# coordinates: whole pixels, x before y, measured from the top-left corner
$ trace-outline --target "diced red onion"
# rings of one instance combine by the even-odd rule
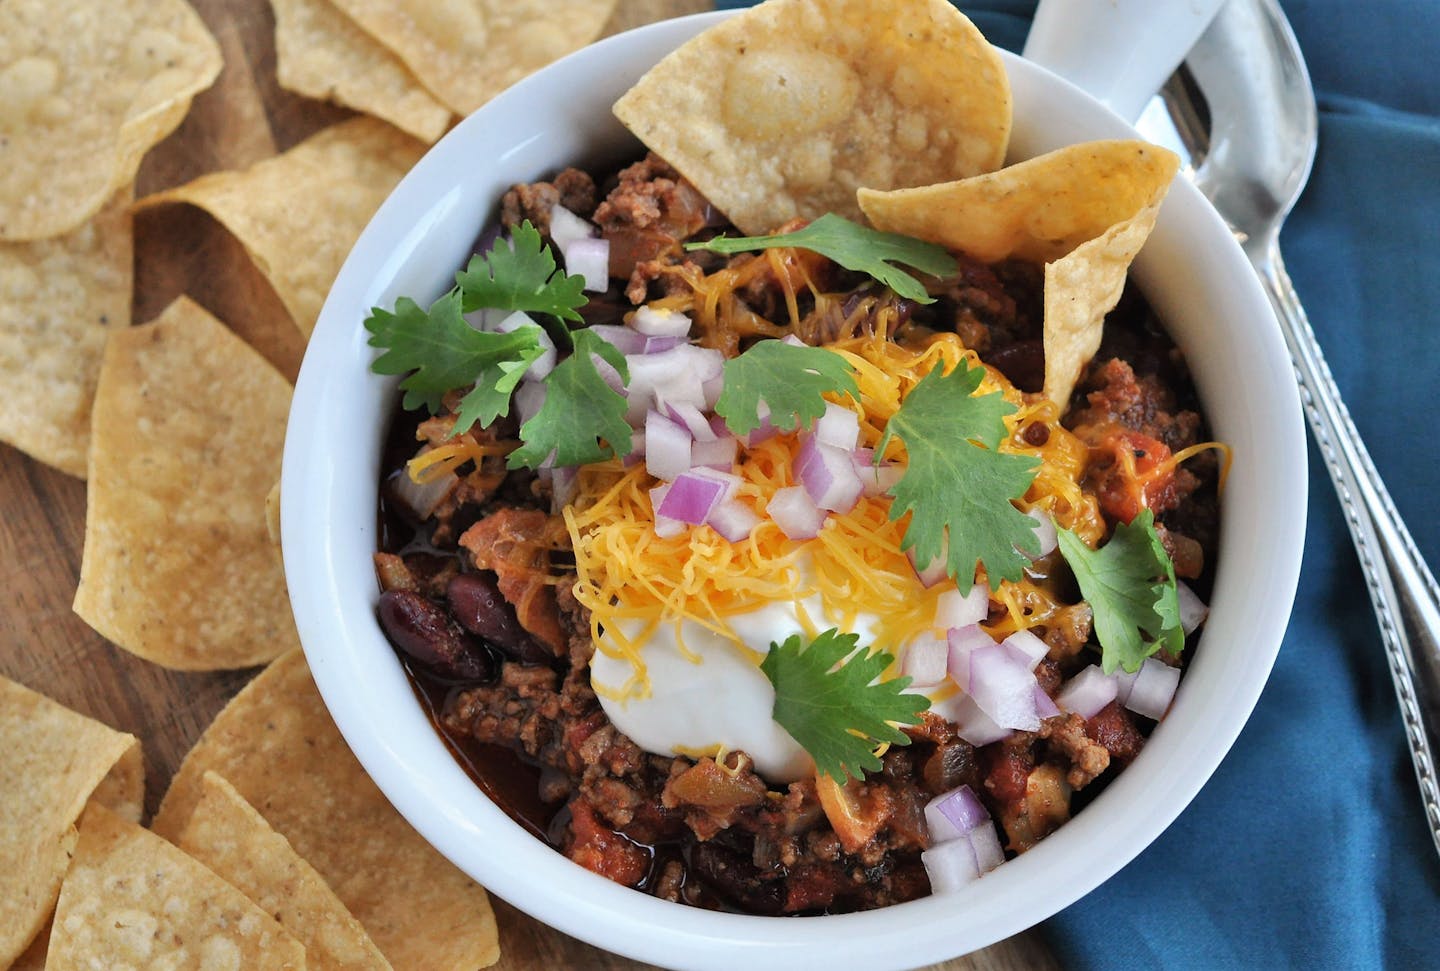
[[[692,444],[691,459],[694,466],[712,468],[727,472],[733,469],[738,453],[738,440],[727,433],[723,437],[707,442],[697,441]]]
[[[1063,685],[1056,701],[1061,708],[1089,719],[1114,700],[1118,690],[1118,684],[1115,678],[1105,674],[1098,665],[1090,665],[1077,674]]]
[[[740,542],[748,538],[760,521],[760,517],[747,505],[735,499],[730,499],[719,502],[706,521],[718,533],[729,542]]]
[[[688,431],[658,412],[652,410],[645,416],[645,458],[647,471],[659,479],[672,480],[692,467],[691,449],[692,441]]]
[[[583,290],[593,292],[603,292],[608,289],[610,276],[609,272],[610,242],[606,239],[585,238],[572,241],[567,247],[562,247],[567,275],[583,277],[584,281]]]
[[[1038,729],[1040,725],[1034,698],[1035,675],[1000,644],[976,649],[971,653],[969,694],[981,709],[1000,727],[1030,731]]]
[[[557,362],[557,351],[553,341],[545,330],[532,318],[522,311],[517,311],[505,317],[493,327],[497,333],[510,333],[522,327],[529,326],[538,327],[537,341],[543,349],[542,354],[527,368],[526,375],[541,380],[553,370]]]
[[[712,476],[699,474],[695,471],[688,471],[680,474],[674,479],[660,506],[656,510],[656,516],[671,518],[692,525],[704,524],[714,508],[725,496],[728,484]]]
[[[473,328],[480,331],[493,331],[496,324],[506,316],[506,312],[495,308],[481,308],[463,314],[464,319]]]
[[[976,858],[974,849],[969,839],[957,839],[941,843],[923,851],[920,857],[929,878],[932,893],[939,894],[957,892],[980,877],[981,873]]]
[[[616,368],[597,354],[591,354],[592,362],[600,376],[607,386],[623,396],[626,396],[626,384],[624,379]]]
[[[448,472],[425,483],[415,483],[407,471],[403,470],[391,480],[392,489],[396,498],[413,512],[421,520],[428,519],[460,481],[453,472]]]
[[[552,511],[557,514],[573,501],[578,492],[579,482],[579,471],[577,467],[568,466],[551,469]]]
[[[540,381],[522,380],[514,394],[513,399],[518,421],[523,425],[536,415],[543,405],[547,392],[547,386]]]
[[[1006,637],[1002,644],[1015,658],[1026,665],[1028,669],[1033,672],[1041,660],[1045,659],[1049,649],[1045,642],[1029,630],[1018,630]]]
[[[853,451],[853,459],[857,474],[862,482],[862,494],[868,497],[880,496],[890,491],[899,481],[905,471],[903,467],[886,462],[876,465],[873,461],[873,449],[859,448]]]
[[[989,823],[991,817],[972,789],[967,785],[962,785],[957,788],[935,797],[927,803],[923,810],[928,830],[930,845],[934,845],[963,837],[976,827]]]
[[[629,325],[636,331],[649,337],[687,337],[691,327],[691,321],[685,314],[675,311],[661,310],[642,305],[634,312],[629,321]]]
[[[901,673],[912,678],[912,687],[921,688],[939,685],[947,675],[948,653],[948,642],[923,633],[910,641],[905,650]]]
[[[657,512],[654,516],[654,522],[653,529],[657,536],[665,538],[681,534],[688,527],[681,521],[661,516]],[[670,483],[662,483],[648,490],[652,505],[652,510],[657,511],[663,503],[671,487]]]
[[[688,338],[683,336],[663,336],[659,337],[644,337],[643,353],[648,354],[660,353],[674,348],[688,342]]]
[[[1184,581],[1177,581],[1177,593],[1181,628],[1187,636],[1195,631],[1204,622],[1208,615],[1208,607]]]
[[[988,589],[984,584],[974,583],[968,594],[961,594],[958,588],[950,588],[941,593],[937,599],[934,626],[945,629],[965,627],[983,622],[988,616],[989,604]]]
[[[587,328],[593,333],[612,345],[623,355],[642,354],[647,349],[647,337],[627,327],[616,325],[606,325],[596,324]]]
[[[1002,864],[1005,859],[997,831],[993,823],[975,826],[965,835],[974,852],[978,869],[982,876]]]
[[[1127,705],[1131,691],[1139,673],[1139,669],[1135,672],[1128,672],[1122,667],[1117,667],[1111,676],[1116,681],[1117,687],[1116,701],[1123,707]]]
[[[1034,694],[1037,716],[1042,720],[1061,714],[1061,710],[1056,703],[1037,681],[1034,688]]]
[[[922,585],[928,588],[936,585],[947,577],[948,541],[942,541],[941,553],[923,567],[917,564],[913,547],[906,551],[906,556]]]
[[[814,435],[819,442],[847,452],[854,450],[858,444],[859,430],[859,417],[854,411],[827,401],[825,411],[815,422]]]
[[[1038,508],[1032,508],[1026,512],[1036,523],[1034,530],[1039,540],[1040,548],[1037,558],[1045,556],[1054,551],[1058,544],[1058,538],[1056,526],[1052,517],[1046,512]]]
[[[1142,716],[1158,721],[1162,718],[1171,705],[1181,674],[1179,668],[1172,667],[1152,657],[1143,662],[1124,706]]]
[[[948,655],[948,669],[951,679],[963,690],[968,692],[970,683],[970,656],[976,649],[996,645],[992,637],[975,623],[963,627],[950,629],[947,633]]]
[[[577,240],[590,238],[596,235],[596,226],[558,203],[552,206],[550,213],[550,238],[562,252],[566,251],[571,243]]]
[[[704,397],[704,407],[706,411],[713,411],[723,391],[723,374],[703,379],[701,386]]]
[[[970,695],[960,697],[954,708],[954,716],[952,720],[956,725],[957,734],[973,746],[980,747],[1008,737],[1012,734],[1012,730],[1000,726],[983,711]]]
[[[686,428],[695,442],[710,442],[717,438],[708,419],[697,406],[685,402],[674,404],[663,401],[657,401],[657,410],[661,410],[672,420]]]
[[[807,346],[805,342],[792,333],[793,334],[787,334],[782,340],[782,342],[794,346],[804,347]]]
[[[792,486],[777,490],[770,499],[766,508],[767,515],[791,540],[806,540],[816,538],[827,514],[816,505],[802,486]]]
[[[853,509],[859,500],[862,486],[853,464],[851,453],[822,443],[812,437],[802,447],[796,470],[798,478],[816,505],[822,509],[844,513]]]

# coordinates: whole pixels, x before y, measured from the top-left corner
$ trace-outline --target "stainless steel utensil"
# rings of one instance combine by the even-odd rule
[[[1185,68],[1161,92],[1165,111],[1148,110],[1139,123],[1143,133],[1188,155],[1195,182],[1232,227],[1268,293],[1289,346],[1307,417],[1340,499],[1376,613],[1432,838],[1440,852],[1440,794],[1434,758],[1440,747],[1440,591],[1384,485],[1347,411],[1280,256],[1279,230],[1308,179],[1317,144],[1317,107],[1306,67],[1294,35],[1276,0],[1229,0],[1186,59]]]

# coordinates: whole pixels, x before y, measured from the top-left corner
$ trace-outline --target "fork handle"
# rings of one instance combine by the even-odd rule
[[[1246,249],[1274,306],[1290,351],[1307,417],[1341,502],[1375,610],[1408,741],[1431,836],[1440,852],[1440,787],[1437,783],[1434,753],[1440,750],[1440,589],[1395,506],[1345,406],[1281,258],[1277,240],[1249,240]]]

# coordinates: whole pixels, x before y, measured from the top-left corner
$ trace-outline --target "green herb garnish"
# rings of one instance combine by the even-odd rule
[[[586,328],[572,332],[574,349],[571,355],[559,363],[546,379],[546,395],[541,409],[519,429],[523,447],[508,455],[507,466],[537,468],[553,453],[556,466],[576,466],[630,453],[632,444],[631,428],[626,419],[626,399],[606,384],[592,357],[596,355],[611,365],[628,381],[628,370],[624,356],[615,347]]]
[[[746,435],[760,425],[759,407],[762,400],[768,409],[770,423],[782,431],[791,431],[820,417],[825,411],[824,392],[847,393],[858,400],[859,393],[850,364],[833,351],[771,339],[760,341],[741,354],[724,362],[722,392],[714,408],[735,435]]]
[[[776,235],[732,238],[723,236],[701,243],[686,243],[686,250],[703,249],[723,254],[781,247],[793,247],[811,250],[850,270],[866,273],[904,298],[926,304],[934,302],[921,282],[897,266],[901,264],[936,277],[952,276],[958,272],[958,264],[943,247],[905,236],[877,231],[831,213],[823,215],[796,232]]]
[[[977,561],[985,567],[991,589],[997,589],[1002,579],[1018,580],[1040,545],[1032,520],[1010,502],[1026,492],[1040,463],[1029,457],[1002,453],[997,448],[1006,431],[1003,418],[1016,409],[998,392],[974,397],[984,372],[963,360],[946,376],[937,366],[910,391],[899,409],[889,420],[874,454],[882,455],[892,435],[901,438],[909,458],[906,471],[892,490],[891,519],[912,514],[902,544],[922,567],[944,554],[948,571],[963,593],[972,586]]]
[[[486,254],[473,256],[466,269],[456,275],[456,283],[463,296],[464,310],[468,312],[483,308],[548,314],[562,320],[581,321],[578,310],[589,301],[583,294],[584,277],[568,275],[559,269],[549,247],[543,245],[539,231],[527,220],[514,230],[508,246],[502,239]]]
[[[773,718],[811,755],[819,772],[843,783],[847,774],[857,777],[882,767],[873,750],[881,743],[909,745],[909,737],[896,726],[917,724],[930,703],[924,695],[904,692],[912,680],[906,676],[872,684],[894,661],[888,653],[856,651],[858,637],[831,629],[819,634],[807,648],[798,634],[772,646],[760,667],[776,690]]]
[[[1059,548],[1072,569],[1084,597],[1093,610],[1095,632],[1102,648],[1102,669],[1110,674],[1119,666],[1132,673],[1138,670],[1144,659],[1162,649],[1175,654],[1184,648],[1184,634],[1180,623],[1177,588],[1173,564],[1160,541],[1154,526],[1153,511],[1145,509],[1130,523],[1117,525],[1110,540],[1100,549],[1092,550],[1076,534],[1063,528],[1058,530]]]
[[[507,334],[476,331],[463,319],[461,292],[455,288],[435,301],[427,312],[407,296],[398,299],[393,313],[375,307],[365,322],[370,346],[384,349],[371,368],[378,374],[408,374],[399,384],[404,393],[403,406],[411,411],[424,405],[433,415],[440,410],[445,393],[474,384],[461,401],[453,434],[461,433],[477,421],[485,425],[508,412],[510,395],[530,364],[544,352],[538,326],[523,327]]]

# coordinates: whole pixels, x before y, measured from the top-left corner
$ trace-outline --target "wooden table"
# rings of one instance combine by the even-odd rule
[[[146,755],[146,814],[152,814],[182,758],[213,717],[255,672],[178,673],[155,666],[111,645],[80,620],[70,607],[78,578],[84,537],[85,485],[0,443],[0,649],[0,672],[81,712],[141,738]],[[209,171],[240,168],[283,150],[350,113],[285,91],[276,84],[272,13],[265,0],[191,0],[223,48],[225,68],[214,86],[198,97],[182,126],[146,158],[138,179],[137,197],[188,181]],[[203,211],[187,206],[166,206],[136,215],[134,322],[148,321],[182,292],[188,294],[252,342],[291,379],[297,373],[304,342],[268,283],[249,261],[240,245]],[[644,966],[606,953],[556,932],[495,900],[503,944],[499,968],[526,971],[561,969],[637,969]],[[1033,931],[970,956],[935,966],[950,971],[1003,971],[1059,967]],[[657,11],[689,12],[709,6],[707,0],[656,0],[648,5]]]

